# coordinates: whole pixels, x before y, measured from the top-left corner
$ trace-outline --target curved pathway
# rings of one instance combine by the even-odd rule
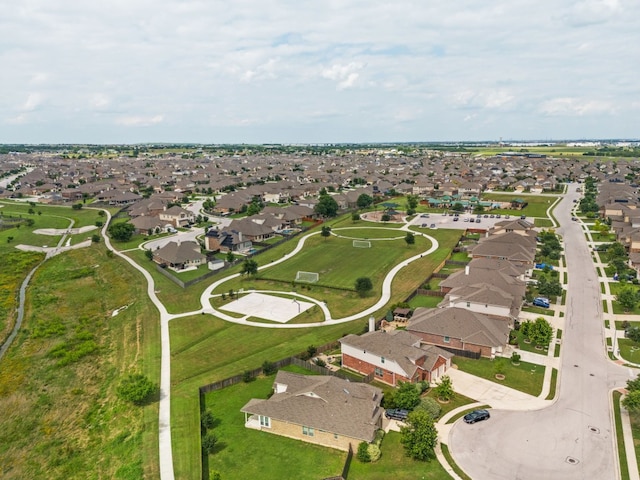
[[[202,312],[212,314],[226,321],[238,324],[267,328],[293,329],[332,325],[344,323],[367,316],[381,309],[391,298],[391,285],[394,278],[402,268],[414,261],[437,250],[439,245],[436,239],[423,233],[413,232],[417,235],[421,235],[433,242],[429,249],[399,263],[385,276],[382,286],[382,292],[378,301],[372,306],[365,310],[349,316],[336,319],[332,318],[330,313],[326,306],[314,299],[292,292],[270,290],[271,293],[284,293],[306,299],[320,306],[325,316],[325,320],[321,322],[297,324],[263,324],[249,321],[245,318],[238,318],[230,316],[212,307],[210,301],[213,290],[224,283],[243,274],[238,273],[231,275],[215,282],[205,289],[201,297],[202,310],[190,313],[195,314]],[[293,251],[277,260],[259,268],[259,270],[264,270],[290,259],[302,250],[308,238],[321,233],[315,232],[306,235],[301,238]],[[244,293],[258,292],[255,290],[250,290]],[[360,227],[345,227],[351,229]],[[389,229],[398,231],[402,229],[393,229]]]
[[[493,410],[491,421],[473,425],[456,422],[451,430],[448,443],[454,460],[473,479],[580,480],[587,479],[612,480],[620,477],[611,404],[611,390],[623,386],[630,377],[630,372],[608,360],[604,336],[600,287],[582,229],[578,223],[571,221],[572,200],[578,196],[574,185],[560,203],[556,214],[564,238],[567,266],[571,268],[571,279],[568,285],[565,324],[563,335],[557,399],[547,408],[541,410],[519,411],[504,409]]]

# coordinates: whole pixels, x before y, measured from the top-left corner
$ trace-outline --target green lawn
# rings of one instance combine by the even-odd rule
[[[629,480],[630,478],[629,474],[628,461],[625,450],[620,409],[621,409],[620,403],[621,393],[614,390],[613,395],[614,418],[615,424],[615,433],[620,466],[621,478],[623,480]]]
[[[535,349],[536,346],[531,343],[525,343],[525,338],[521,330],[517,330],[516,332],[517,338],[518,347],[522,350],[530,352],[541,355],[546,355],[547,349]]]
[[[260,272],[257,277],[279,280],[285,282],[294,282],[297,271],[319,272],[319,280],[316,285],[323,285],[347,289],[353,289],[355,280],[360,277],[371,277],[375,290],[379,292],[384,277],[392,267],[402,260],[426,250],[431,246],[431,242],[422,237],[415,237],[415,245],[407,246],[404,240],[377,241],[372,243],[372,248],[353,248],[351,239],[331,237],[326,239],[318,235],[308,238],[302,251],[287,261]],[[367,228],[367,232],[376,231]],[[394,233],[383,229],[383,232]],[[354,230],[350,234],[358,232]]]
[[[409,303],[410,307],[414,309],[420,307],[431,308],[435,308],[443,299],[443,297],[430,296],[422,295],[416,295]]]
[[[636,463],[640,458],[640,413],[636,412],[630,412],[630,419],[632,431],[634,447],[636,459],[635,458]]]
[[[495,373],[493,361],[483,358],[476,360],[456,356],[453,360],[460,370],[529,394],[535,396],[539,395],[542,390],[545,367],[526,362],[520,362],[520,365],[514,367],[508,359],[503,362],[505,379],[506,380],[500,381],[495,378]]]
[[[640,344],[626,338],[618,338],[618,344],[620,351],[620,356],[626,360],[635,363],[640,363]]]

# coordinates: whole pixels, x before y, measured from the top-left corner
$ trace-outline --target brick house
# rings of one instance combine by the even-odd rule
[[[267,399],[252,399],[240,409],[245,415],[245,427],[345,451],[351,446],[355,450],[360,442],[364,441],[370,443],[374,440],[377,430],[382,427],[383,410],[380,405],[383,394],[380,389],[366,384],[351,382],[332,376],[309,376],[287,372],[282,370],[277,373],[273,387],[273,395]]]
[[[435,346],[427,345],[422,345],[419,337],[402,330],[389,331],[391,332],[378,331],[370,332],[359,336],[355,335],[348,335],[340,339],[342,355],[342,366],[365,375],[374,374],[376,379],[392,386],[397,386],[400,381],[413,383],[421,381],[435,382],[451,365],[452,354]]]

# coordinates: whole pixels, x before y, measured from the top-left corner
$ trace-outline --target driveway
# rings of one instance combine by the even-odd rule
[[[153,251],[158,249],[164,246],[171,241],[176,242],[192,241],[196,241],[196,237],[205,233],[203,228],[194,228],[184,232],[179,232],[175,234],[146,242],[140,245],[140,248],[149,249]]]
[[[510,215],[507,219],[505,215],[501,215],[501,218],[491,218],[491,214],[487,214],[487,219],[483,213],[479,223],[476,222],[477,214],[465,213],[461,213],[456,217],[452,214],[444,215],[440,213],[428,213],[429,217],[424,217],[425,214],[418,215],[411,221],[411,225],[419,227],[424,224],[428,226],[434,225],[438,228],[457,229],[463,230],[468,229],[488,229],[492,227],[497,223],[502,221],[509,220],[519,219],[521,215],[517,214]],[[533,224],[534,218],[527,216],[527,220]],[[456,218],[459,220],[453,220]]]
[[[589,250],[579,223],[571,221],[572,200],[580,197],[574,183],[556,209],[555,214],[561,226],[558,232],[564,236],[566,263],[571,273],[568,287],[565,323],[557,399],[550,407],[540,410],[522,411],[510,410],[506,408],[493,410],[491,420],[472,425],[456,422],[450,432],[448,442],[455,462],[473,479],[579,480],[590,479],[606,480],[619,478],[619,469],[610,401],[612,388],[623,387],[635,373],[608,360],[604,337],[600,288]]]

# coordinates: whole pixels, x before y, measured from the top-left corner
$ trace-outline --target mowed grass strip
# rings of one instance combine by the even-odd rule
[[[528,204],[523,210],[516,210],[500,209],[494,211],[496,212],[518,216],[523,215],[530,217],[538,217],[547,218],[547,210],[557,199],[558,195],[547,194],[539,195],[523,195],[515,192],[509,193],[486,193],[482,194],[482,200],[492,200],[502,202],[509,202],[515,199],[521,199]]]
[[[371,277],[375,290],[380,291],[382,280],[392,267],[401,261],[428,249],[432,243],[423,237],[417,236],[414,245],[408,246],[404,240],[382,241],[372,242],[372,248],[362,248],[352,247],[353,240],[333,236],[325,239],[318,235],[308,238],[303,250],[287,261],[262,271],[258,274],[258,278],[264,277],[287,282],[294,282],[298,271],[318,272],[319,276],[318,284],[353,290],[355,281],[359,277]]]
[[[157,313],[146,298],[144,285],[137,273],[125,267],[121,260],[107,257],[104,248],[95,247],[65,253],[46,261],[34,275],[28,294],[23,328],[0,365],[0,460],[3,479],[46,478],[59,479],[112,478],[126,479],[158,478],[158,441],[157,404],[135,408],[116,399],[115,390],[121,376],[134,371],[143,372],[156,383],[159,378],[159,334]],[[126,304],[133,304],[119,315],[112,317],[111,311]]]
[[[544,366],[521,361],[516,367],[507,358],[503,363],[505,379],[501,381],[495,378],[495,370],[494,363],[490,360],[485,358],[481,358],[477,360],[454,356],[453,361],[458,367],[462,371],[534,396],[539,395],[542,390],[545,368]]]

